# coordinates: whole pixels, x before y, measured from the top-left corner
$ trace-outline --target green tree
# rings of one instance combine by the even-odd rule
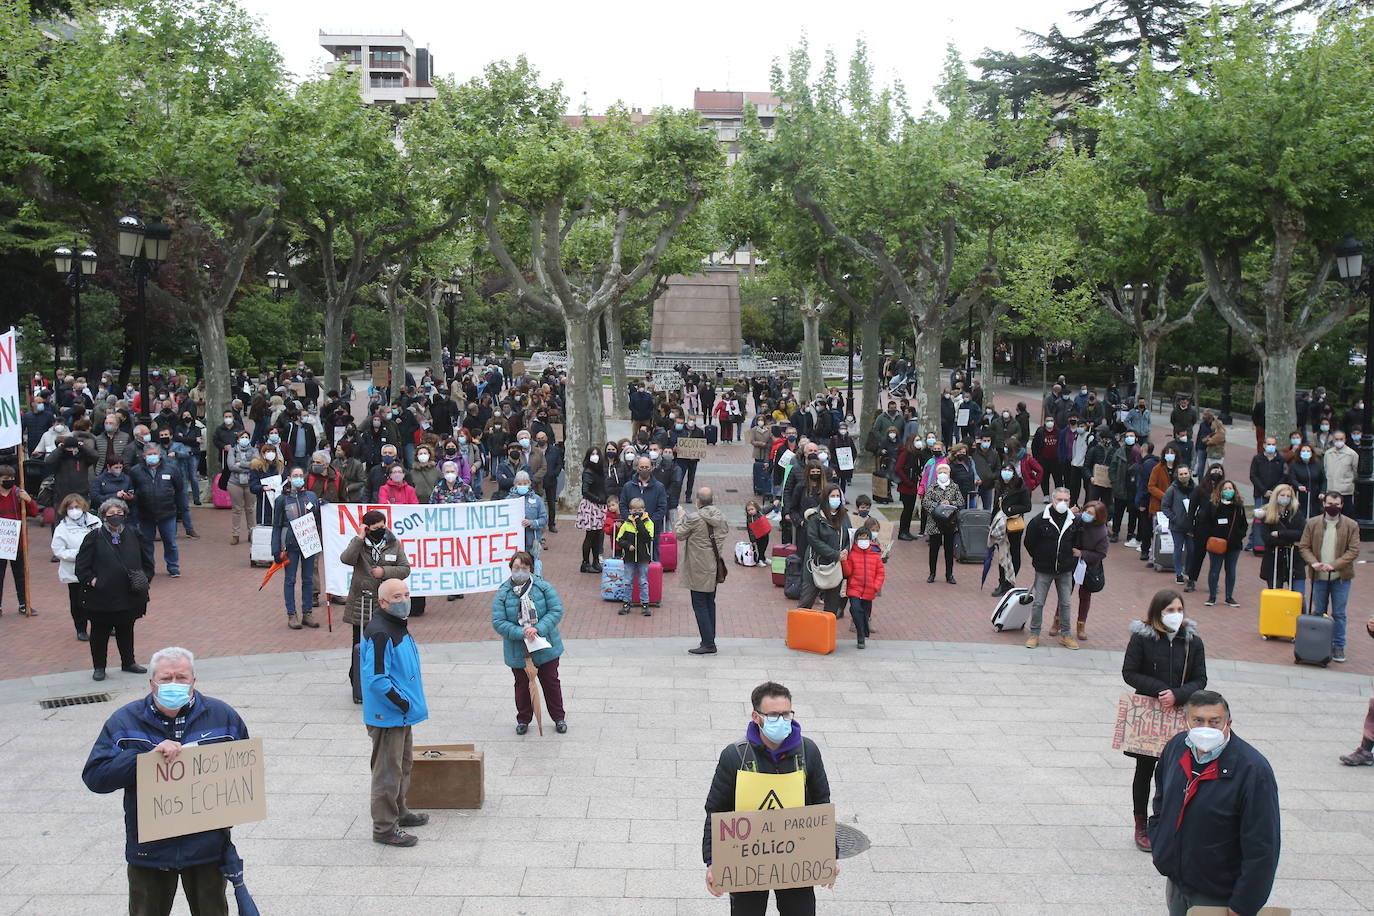
[[[1295,425],[1296,370],[1299,356],[1366,303],[1333,278],[1337,245],[1346,234],[1367,235],[1374,226],[1374,136],[1366,127],[1367,112],[1374,109],[1374,84],[1367,78],[1374,58],[1374,21],[1368,16],[1324,19],[1310,35],[1245,11],[1230,17],[1216,11],[1182,45],[1182,65],[1167,74],[1145,64],[1133,78],[1113,85],[1100,119],[1099,156],[1119,181],[1141,189],[1150,207],[1196,253],[1211,301],[1260,359],[1269,427],[1288,429]]]
[[[122,320],[117,297],[108,290],[97,287],[90,287],[81,295],[82,327],[81,336],[85,370],[96,375],[105,368],[115,365],[123,351],[123,339]],[[74,342],[76,338],[74,313],[65,339]]]
[[[1013,332],[1036,337],[1042,344],[1042,395],[1048,391],[1048,344],[1073,339],[1086,319],[1097,307],[1095,292],[1073,263],[1074,247],[1066,240],[1045,235],[1019,247],[1020,255],[1015,264],[1007,269],[1007,282],[1001,294],[1009,300],[1012,309],[1007,323]]]

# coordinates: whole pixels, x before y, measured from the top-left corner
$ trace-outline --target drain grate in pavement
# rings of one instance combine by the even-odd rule
[[[730,489],[728,488],[724,491],[727,493],[739,493],[738,489]]]
[[[107,702],[111,699],[111,695],[107,693],[94,693],[90,694],[43,699],[39,701],[40,708],[51,709],[79,705],[83,705]]]
[[[856,828],[842,823],[836,823],[836,835],[838,850],[838,858],[844,859],[855,856],[868,850],[872,844],[867,836]]]

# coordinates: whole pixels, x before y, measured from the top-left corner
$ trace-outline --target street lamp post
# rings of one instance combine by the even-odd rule
[[[1364,295],[1368,309],[1363,390],[1364,411],[1361,420],[1361,437],[1358,445],[1359,457],[1357,470],[1355,515],[1360,525],[1362,540],[1374,536],[1374,432],[1371,428],[1371,402],[1374,402],[1374,376],[1371,372],[1371,361],[1374,357],[1374,307],[1370,306],[1374,285],[1363,269],[1363,244],[1353,237],[1348,237],[1336,248],[1338,276],[1350,287],[1352,295]]]
[[[848,319],[848,333],[847,354],[848,358],[847,373],[847,390],[846,413],[855,415],[854,404],[854,325],[855,319],[854,310],[851,304]],[[852,274],[844,274],[841,279],[847,284],[852,280]]]
[[[75,337],[75,353],[78,375],[82,374],[85,367],[83,347],[80,293],[85,289],[96,270],[98,257],[95,251],[88,247],[84,249],[78,254],[74,254],[75,242],[72,248],[64,246],[57,248],[54,252],[54,263],[57,273],[64,278],[66,284],[72,291],[74,307]]]
[[[443,281],[443,295],[447,310],[448,326],[448,337],[451,359],[456,359],[457,351],[457,342],[455,326],[455,317],[456,305],[461,292],[461,273],[455,269],[450,274],[447,279]]]
[[[270,269],[266,274],[266,278],[269,288],[272,289],[274,301],[280,302],[284,293],[289,286],[289,279],[285,274],[274,269]]]
[[[172,231],[170,227],[158,220],[145,225],[137,215],[128,214],[118,220],[119,253],[129,266],[136,280],[139,321],[140,373],[140,410],[146,414],[150,404],[148,389],[149,378],[146,288],[147,281],[167,257]]]

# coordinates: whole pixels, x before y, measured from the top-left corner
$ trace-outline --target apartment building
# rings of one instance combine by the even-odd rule
[[[755,109],[765,136],[771,138],[776,116],[781,103],[780,97],[768,92],[721,91],[696,89],[694,93],[694,108],[714,132],[730,164],[737,161],[742,151],[741,138],[743,134],[746,105],[752,105]]]
[[[361,96],[370,105],[404,105],[435,98],[436,92],[432,85],[434,59],[428,48],[417,48],[415,42],[404,30],[390,31],[335,31],[322,29],[319,33],[319,43],[332,57],[329,69],[343,68],[358,74]]]

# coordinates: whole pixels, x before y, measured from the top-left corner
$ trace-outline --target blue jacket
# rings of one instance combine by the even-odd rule
[[[137,840],[136,758],[169,738],[183,743],[207,744],[249,738],[249,733],[239,714],[226,703],[196,691],[182,715],[174,720],[167,719],[154,705],[151,693],[116,710],[106,722],[85,764],[81,778],[90,790],[104,795],[123,789],[126,838],[125,853],[128,864],[144,867],[174,869],[221,861],[229,835],[228,830],[214,830],[140,844]]]
[[[1149,825],[1153,861],[1157,871],[1188,891],[1226,900],[1229,907],[1243,916],[1253,916],[1268,901],[1280,856],[1280,808],[1275,778],[1269,763],[1256,749],[1233,734],[1218,759],[1207,765],[1186,808],[1182,806],[1191,773],[1191,751],[1184,743],[1186,732],[1173,737],[1163,750],[1156,771],[1156,788]]]
[[[497,498],[504,499],[510,496],[510,491],[513,486],[516,474],[522,471],[533,477],[528,462],[522,459],[518,466],[511,466],[508,459],[504,459],[498,462],[493,461],[493,477],[497,486]],[[531,489],[538,483],[531,478]]]
[[[129,472],[132,483],[140,519],[144,521],[162,521],[167,519],[184,517],[187,510],[186,487],[179,471],[171,461],[165,461],[152,468],[142,462]]]
[[[521,602],[514,590],[514,584],[508,579],[498,590],[492,604],[492,626],[504,639],[504,662],[510,668],[524,668],[526,646],[522,627],[519,623]],[[529,593],[534,604],[537,617],[535,628],[540,635],[550,642],[551,648],[538,650],[530,655],[536,667],[560,657],[564,650],[558,626],[563,614],[563,607],[554,587],[538,576],[533,576]]]
[[[127,491],[132,492],[133,488],[132,480],[127,473],[115,475],[107,470],[92,479],[90,487],[88,500],[91,512],[96,512],[107,499],[116,497],[119,492]],[[136,511],[136,505],[130,505],[130,511]]]
[[[375,614],[365,628],[359,651],[359,668],[362,678],[363,716],[365,725],[381,727],[396,727],[414,725],[429,718],[424,695],[418,647],[408,632],[406,621],[384,612]]]
[[[297,539],[290,522],[307,513],[313,516],[316,530],[321,531],[320,506],[320,499],[313,491],[303,488],[295,492],[288,484],[285,491],[276,501],[273,511],[271,551],[274,558],[287,549],[298,549]]]
[[[668,494],[664,484],[652,476],[648,483],[641,483],[637,475],[630,478],[621,488],[620,503],[627,513],[631,499],[638,498],[643,499],[646,511],[652,521],[654,521],[656,530],[663,530],[668,508]]]
[[[509,497],[522,499],[524,506],[524,518],[530,522],[529,526],[524,528],[525,536],[525,550],[531,550],[536,540],[541,538],[548,523],[548,514],[544,499],[536,494],[532,490],[523,497],[520,497],[512,491]]]
[[[1159,464],[1161,460],[1158,455],[1150,454],[1141,459],[1137,476],[1135,498],[1137,506],[1147,506],[1150,500],[1148,481],[1155,466]]]
[[[641,391],[637,389],[632,389],[629,395],[628,404],[631,414],[631,418],[635,420],[650,420],[654,407],[654,398],[646,391]]]

